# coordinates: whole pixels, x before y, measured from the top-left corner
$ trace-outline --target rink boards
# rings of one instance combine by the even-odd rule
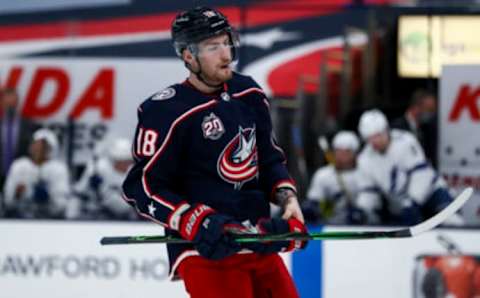
[[[138,297],[155,295],[161,297],[181,298],[186,297],[182,283],[169,281],[167,257],[164,245],[157,244],[100,247],[98,240],[103,236],[126,235],[153,235],[162,233],[161,227],[148,223],[23,221],[4,221],[0,222],[0,234],[3,238],[0,247],[0,287],[5,298],[21,298],[30,296],[55,298]],[[480,231],[440,229],[415,238],[394,240],[340,241],[311,242],[306,251],[283,256],[299,288],[302,298],[399,297],[423,298],[421,288],[426,270],[425,260],[450,255],[439,239],[440,234],[476,262],[480,259]],[[453,262],[452,266],[462,266],[461,262]],[[321,227],[310,227],[320,231]],[[463,268],[455,268],[461,272]],[[326,226],[325,230],[333,229]]]

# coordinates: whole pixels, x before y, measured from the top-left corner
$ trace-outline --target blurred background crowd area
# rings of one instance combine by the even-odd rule
[[[254,77],[269,95],[276,138],[287,156],[289,170],[297,183],[299,197],[310,222],[335,224],[372,224],[349,205],[361,191],[336,178],[346,169],[355,168],[357,155],[365,146],[365,140],[358,131],[359,117],[367,110],[379,109],[387,116],[389,128],[409,131],[419,142],[427,163],[449,184],[452,193],[465,186],[478,186],[478,175],[462,180],[462,168],[477,167],[480,145],[474,138],[464,140],[476,148],[472,158],[460,155],[453,176],[438,154],[462,152],[460,143],[442,147],[440,110],[442,66],[449,64],[474,65],[480,62],[479,40],[472,29],[480,24],[477,1],[302,0],[262,1],[149,1],[145,0],[53,1],[0,1],[0,31],[1,141],[1,218],[30,218],[139,220],[134,210],[121,199],[121,182],[131,163],[130,149],[138,104],[152,93],[186,77],[181,61],[177,60],[169,38],[170,23],[177,12],[198,5],[214,6],[226,14],[239,31],[241,43],[237,70]],[[333,167],[334,183],[340,184],[339,193],[316,195],[313,182],[316,172],[327,167]],[[335,146],[335,136],[342,131],[353,132],[359,145]],[[382,198],[381,217],[374,224],[388,224],[388,199]],[[343,166],[337,149],[351,150],[350,160]],[[349,213],[338,220],[335,215],[339,208]],[[472,213],[480,218],[480,209]],[[477,225],[477,218],[470,225]]]

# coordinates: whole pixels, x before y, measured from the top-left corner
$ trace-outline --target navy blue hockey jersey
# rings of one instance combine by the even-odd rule
[[[166,228],[166,233],[178,236],[179,215],[186,204],[204,203],[218,212],[232,216],[240,221],[249,220],[254,224],[260,217],[270,217],[269,203],[277,186],[295,187],[286,169],[284,155],[272,136],[272,128],[268,102],[262,89],[249,77],[235,73],[218,94],[204,94],[187,82],[171,86],[145,100],[138,108],[138,119],[133,148],[133,154],[136,161],[123,184],[125,198],[142,216],[162,225]],[[179,262],[187,256],[198,254],[191,245],[167,245],[172,273]]]

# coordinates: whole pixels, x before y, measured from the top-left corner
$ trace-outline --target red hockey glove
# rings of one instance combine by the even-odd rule
[[[257,224],[257,227],[260,232],[264,234],[281,234],[297,232],[300,233],[306,233],[307,231],[305,225],[296,218],[292,218],[287,220],[276,218],[269,219],[260,219]],[[302,249],[306,247],[308,241],[294,240],[289,241],[273,242],[266,244],[275,251],[280,252],[292,251],[298,249]]]
[[[255,227],[256,233],[272,235],[292,233],[293,232],[306,233],[307,231],[305,225],[295,218],[287,220],[277,218],[265,219],[260,219]],[[264,254],[280,252],[286,252],[305,248],[307,244],[307,241],[295,240],[289,241],[256,242],[251,242],[242,244],[242,247],[246,248],[258,253]],[[247,234],[252,232],[249,230],[243,231],[239,228],[237,234]]]

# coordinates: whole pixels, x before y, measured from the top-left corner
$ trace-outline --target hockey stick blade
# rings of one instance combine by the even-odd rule
[[[460,209],[473,194],[473,188],[469,187],[462,191],[462,193],[456,197],[454,201],[436,215],[421,223],[414,226],[399,229],[378,231],[338,231],[311,233],[293,233],[273,235],[257,234],[243,234],[235,235],[236,241],[241,243],[250,242],[280,241],[299,240],[349,240],[370,239],[393,238],[399,238],[412,237],[433,229],[442,223]],[[189,243],[189,241],[183,239],[170,236],[122,236],[118,237],[103,237],[100,242],[103,245],[128,244],[163,243]]]
[[[457,212],[472,196],[474,191],[472,187],[468,187],[461,192],[450,205],[445,208],[437,214],[429,219],[421,223],[414,226],[409,229],[412,236],[415,236],[424,232],[432,229],[439,225],[443,222],[448,218]]]

